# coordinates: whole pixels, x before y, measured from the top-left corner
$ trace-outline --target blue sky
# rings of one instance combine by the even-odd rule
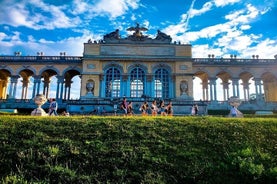
[[[253,54],[258,55],[262,58],[273,58],[277,53],[277,0],[177,0],[68,0],[0,0],[0,55],[13,55],[14,51],[19,51],[24,55],[36,55],[37,52],[44,52],[45,55],[58,55],[61,51],[66,53],[71,56],[82,56],[83,50],[83,43],[89,39],[96,40],[102,39],[103,35],[113,31],[118,28],[122,37],[132,34],[125,30],[137,23],[149,29],[144,34],[154,37],[158,29],[170,35],[174,41],[181,41],[181,43],[190,43],[193,47],[193,57],[206,57],[210,54],[214,54],[217,57],[228,57],[232,54],[236,54],[238,58],[250,58]]]

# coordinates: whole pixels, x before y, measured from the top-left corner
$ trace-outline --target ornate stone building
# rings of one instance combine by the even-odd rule
[[[193,95],[192,86],[192,73],[191,50],[191,45],[171,44],[171,38],[158,30],[156,38],[149,38],[140,32],[141,29],[146,30],[138,26],[128,30],[134,30],[134,33],[126,38],[120,38],[118,30],[104,36],[104,40],[99,43],[85,43],[84,48],[82,80],[81,94],[81,98],[85,98],[87,93],[87,83],[94,83],[94,88],[93,92],[94,96],[103,98],[108,97],[120,97],[124,96],[134,98],[140,98],[143,96],[158,98],[172,99],[181,96],[181,91],[184,98],[188,98]],[[180,88],[181,84],[187,86],[184,92]]]
[[[108,111],[113,111],[114,105],[119,103],[121,98],[125,96],[130,101],[135,102],[136,109],[143,100],[150,101],[154,99],[169,101],[173,102],[175,113],[188,114],[193,103],[199,103],[201,112],[205,114],[207,109],[228,109],[228,99],[232,96],[236,96],[243,100],[241,108],[247,110],[276,110],[277,95],[276,91],[277,83],[277,59],[259,59],[256,55],[249,59],[239,59],[233,55],[228,58],[215,58],[212,54],[207,58],[192,58],[192,45],[173,42],[170,36],[165,34],[158,30],[155,38],[150,38],[142,32],[148,30],[138,25],[126,29],[133,32],[128,37],[121,38],[119,30],[106,34],[101,41],[89,41],[84,44],[84,52],[82,57],[72,57],[60,52],[60,56],[45,56],[39,52],[37,56],[0,56],[0,88],[1,108],[21,108],[32,107],[30,100],[37,94],[42,93],[48,98],[54,90],[55,96],[61,107],[71,112],[82,113],[90,112],[101,105]],[[202,87],[196,90],[202,91],[201,101],[193,101],[193,82],[195,77],[200,78]],[[73,86],[79,86],[80,98],[76,100],[70,97]],[[255,87],[255,99],[251,99],[249,87],[252,82]],[[56,79],[54,88],[50,89],[52,78]],[[17,90],[21,90],[21,97],[16,97]],[[223,95],[222,100],[218,100],[219,95]],[[74,82],[77,77],[79,83]],[[218,93],[219,86],[222,92]]]

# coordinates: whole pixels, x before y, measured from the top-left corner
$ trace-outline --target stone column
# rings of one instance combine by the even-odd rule
[[[255,91],[257,95],[260,95],[262,93],[261,90],[261,79],[260,78],[256,78],[254,79],[255,83]]]
[[[208,95],[209,97],[208,90],[208,83],[209,82],[205,81],[203,82],[202,83],[202,91],[203,95],[202,93],[202,98],[204,101],[208,101]]]
[[[22,88],[21,99],[27,99],[28,91],[29,82],[30,82],[28,78],[24,78],[21,82],[22,82]]]
[[[15,75],[17,76],[11,76],[11,80],[10,78],[11,81],[9,93],[9,98],[14,99],[16,95],[17,81],[19,77],[20,76]]]
[[[37,94],[40,94],[40,86],[42,81],[41,76],[38,76],[37,83]]]
[[[153,76],[154,75],[148,74],[147,74],[146,77],[146,86],[147,86],[145,91],[145,95],[151,97],[151,96],[154,92]]]
[[[224,96],[224,101],[227,101],[229,97],[229,84],[231,83],[227,82],[224,82],[222,83],[223,87],[223,96],[224,94],[223,98]]]
[[[100,84],[100,93],[99,97],[105,97],[105,82],[104,77],[105,79],[104,74],[100,74],[99,76]]]
[[[216,82],[216,78],[213,82],[214,92],[214,100],[217,101],[217,95]]]
[[[212,82],[211,81],[209,82],[210,92],[209,90],[210,94],[210,101],[213,101],[213,91]]]
[[[43,93],[48,100],[49,97],[49,89],[50,79],[48,78],[44,78],[44,79]]]
[[[242,83],[243,87],[244,94],[244,98],[245,102],[247,100],[249,100],[249,84],[251,83],[245,82]]]
[[[70,96],[71,84],[74,82],[70,80],[71,81],[67,81],[65,85],[66,87],[65,91],[66,89],[65,95],[65,99],[68,100],[70,99]]]
[[[6,89],[7,85],[7,81],[5,80],[1,80],[0,78],[0,99],[6,99],[7,87]]]
[[[121,87],[123,88],[119,91],[121,91],[121,96],[124,96],[129,97],[130,95],[130,80],[127,79],[129,79],[129,75],[127,74],[123,74],[122,76],[122,80],[123,82]]]
[[[64,83],[65,85],[64,79],[62,82],[61,80],[60,86],[60,90],[59,99],[62,100],[63,99],[64,87]]]
[[[260,78],[256,78],[254,79],[255,83],[256,97],[258,100],[261,100],[262,96],[262,80]]]
[[[216,79],[214,78],[209,79],[210,81],[210,101],[212,101],[217,100],[216,93]]]
[[[56,95],[56,99],[62,99],[59,97],[63,96],[59,93],[62,91],[61,88],[64,81],[64,77],[62,76],[57,76],[57,82]]]
[[[238,84],[239,79],[234,78],[233,80],[232,78],[233,92],[233,96],[239,97],[239,82]]]
[[[171,75],[171,78],[168,80],[171,80],[171,82],[169,82],[169,89],[173,89],[174,90],[169,90],[169,98],[175,98],[177,96],[176,93],[176,75]]]
[[[33,99],[36,95],[36,91],[38,91],[37,87],[39,84],[38,83],[40,82],[41,76],[33,76],[34,82],[32,96]],[[38,92],[37,94],[39,94]]]

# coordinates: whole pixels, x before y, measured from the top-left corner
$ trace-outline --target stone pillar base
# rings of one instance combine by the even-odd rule
[[[33,116],[48,116],[48,114],[41,108],[37,108],[35,109],[31,112],[32,117]]]

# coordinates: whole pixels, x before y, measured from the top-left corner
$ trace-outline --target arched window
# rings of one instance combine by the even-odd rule
[[[138,67],[134,68],[131,72],[130,76],[131,88],[131,97],[141,97],[143,95],[144,89],[145,73],[141,68]]]
[[[120,97],[120,83],[121,79],[120,76],[120,72],[117,68],[113,67],[112,67],[107,70],[106,69],[105,78],[105,96],[108,97]]]
[[[169,73],[166,69],[162,68],[161,68],[157,70],[156,69],[154,81],[154,85],[155,97],[160,98],[168,98],[169,96]]]

